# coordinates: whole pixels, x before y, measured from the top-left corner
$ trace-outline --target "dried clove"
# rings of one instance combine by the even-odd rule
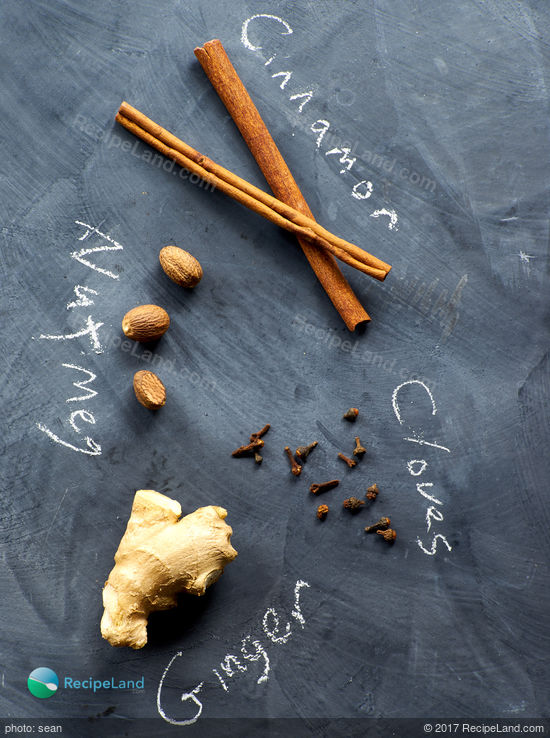
[[[355,437],[356,446],[353,452],[353,455],[358,457],[361,459],[366,452],[366,449],[361,445],[359,437]]]
[[[374,501],[377,497],[379,493],[379,490],[376,483],[367,488],[366,498],[372,501]]]
[[[308,456],[314,448],[319,444],[315,441],[308,445],[301,446],[296,449],[295,456],[304,464]]]
[[[321,520],[325,520],[326,517],[329,511],[329,507],[325,504],[322,504],[318,506],[317,511],[317,517]]]
[[[288,457],[291,467],[291,471],[293,475],[298,476],[300,475],[302,470],[302,466],[296,462],[289,446],[285,446],[284,450]]]
[[[255,440],[260,438],[268,432],[270,428],[271,427],[269,423],[268,423],[259,431],[250,435],[250,442],[252,442]]]
[[[355,422],[356,419],[359,413],[358,409],[352,407],[344,413],[343,418],[344,419],[349,421],[350,422]]]
[[[343,501],[343,507],[349,510],[354,513],[358,511],[365,503],[365,502],[353,496]]]
[[[387,530],[390,525],[390,517],[381,517],[378,522],[372,525],[364,527],[365,532],[369,533]]]
[[[311,484],[310,488],[310,492],[314,494],[318,494],[327,491],[336,487],[339,483],[339,479],[335,479],[322,483],[315,483]]]
[[[258,449],[264,447],[264,441],[258,438],[256,438],[248,444],[240,447],[231,453],[233,457],[240,457],[244,456],[255,455]]]
[[[394,542],[396,538],[396,531],[393,529],[389,528],[389,529],[382,531],[384,530],[379,530],[378,529],[377,534],[383,536],[384,540],[390,543]]]
[[[351,459],[340,452],[337,456],[347,464],[349,468],[352,468],[356,466],[357,462],[356,460]]]

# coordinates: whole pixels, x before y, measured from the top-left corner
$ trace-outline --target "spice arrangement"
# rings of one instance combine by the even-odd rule
[[[303,466],[311,453],[319,444],[314,440],[311,444],[299,446],[293,453],[289,445],[284,447],[284,454],[288,459],[290,473],[297,478],[301,475]],[[261,437],[272,427],[268,423],[260,432],[250,434],[249,443],[234,450],[231,455],[236,458],[254,456],[257,463],[261,463],[263,457],[259,455],[259,450],[264,447],[265,443]],[[352,514],[356,514],[363,508],[374,502],[380,493],[379,486],[375,483],[368,487],[363,499],[351,496],[343,500],[342,507]],[[379,533],[387,543],[394,543],[396,539],[396,531],[390,528],[390,517],[383,517],[377,522],[364,528],[366,533]],[[341,452],[337,453],[337,458],[344,461],[349,469],[354,469],[367,453],[367,449],[362,444],[359,436],[355,436],[355,447],[353,451],[354,459],[346,456]],[[323,482],[315,482],[310,485],[309,490],[312,495],[326,494],[340,485],[340,479],[333,479]],[[329,505],[322,502],[317,508],[316,513],[317,518],[322,521],[326,520],[329,512]],[[359,409],[352,408],[342,415],[342,419],[355,422],[359,415]]]
[[[237,201],[296,236],[305,255],[323,287],[350,330],[370,319],[336,264],[335,258],[382,282],[391,269],[390,265],[330,232],[317,223],[268,130],[219,41],[214,40],[195,50],[195,54],[238,127],[275,195],[270,195],[204,156],[125,102],[121,104],[115,120],[151,146]],[[175,607],[179,591],[202,596],[208,586],[220,577],[226,564],[238,555],[230,543],[232,529],[225,523],[226,509],[216,506],[203,507],[184,517],[178,502],[152,490],[139,490],[135,495],[128,524],[115,555],[115,563],[103,590],[104,613],[101,622],[101,634],[111,645],[141,648],[147,643],[147,620],[150,612]],[[139,342],[158,341],[170,327],[170,316],[164,308],[154,303],[135,306],[124,315],[121,329],[129,339]],[[159,259],[163,271],[175,284],[193,289],[203,278],[202,265],[188,252],[172,244],[161,249]],[[160,378],[150,371],[139,371],[134,374],[133,387],[137,400],[149,410],[157,410],[166,404],[166,390]],[[268,424],[250,435],[249,441],[232,452],[233,457],[253,457],[256,464],[263,463],[264,437],[271,428]],[[292,451],[288,444],[284,449],[293,476],[298,477],[319,442],[313,441]],[[340,451],[338,457],[352,470],[367,452],[357,435],[351,458]],[[311,494],[325,494],[339,486],[339,479],[310,485]],[[342,506],[355,514],[366,502],[349,496]],[[395,532],[378,523],[375,531],[389,541],[395,539]],[[358,408],[350,408],[343,416],[348,422],[355,422],[359,413]],[[323,502],[317,508],[317,518],[323,522],[330,508]]]

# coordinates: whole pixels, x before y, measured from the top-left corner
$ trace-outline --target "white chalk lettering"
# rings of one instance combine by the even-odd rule
[[[215,668],[211,669],[212,673],[217,677],[217,682],[224,692],[229,692],[228,680],[237,680],[242,673],[247,672],[249,664],[263,660],[263,669],[256,681],[258,685],[268,682],[270,670],[270,659],[266,650],[259,639],[250,634],[244,637],[241,642],[240,650],[241,658],[250,663],[245,665],[232,653],[226,654],[219,665],[221,669]],[[205,682],[201,682],[193,689],[182,694],[182,701],[192,701],[197,707],[194,715],[186,720],[177,720],[172,717],[168,716],[162,705],[162,690],[166,677],[176,658],[182,656],[182,652],[177,652],[169,662],[164,671],[157,692],[157,709],[162,718],[173,725],[190,725],[198,720],[203,711],[204,696],[200,701],[197,696],[203,689]],[[273,607],[269,607],[262,617],[262,626],[270,645],[283,646],[292,636],[290,624],[286,624],[285,632],[280,636],[280,625],[279,616]],[[305,624],[305,619],[301,611],[299,599],[302,588],[310,588],[309,584],[303,580],[297,580],[294,589],[294,605],[291,615],[300,622],[303,628]]]
[[[291,613],[292,617],[298,620],[298,621],[303,629],[305,625],[305,620],[302,614],[300,607],[300,590],[304,587],[310,588],[310,586],[308,583],[302,580],[297,580],[294,591],[295,600],[294,603],[294,608]]]
[[[289,100],[293,101],[296,100],[303,99],[298,108],[298,112],[301,113],[305,105],[312,99],[313,95],[313,90],[308,91],[294,94],[289,97]]]
[[[81,430],[77,425],[75,421],[75,417],[79,417],[85,422],[91,424],[95,424],[95,418],[92,413],[81,409],[72,412],[69,418],[69,422],[71,426],[75,431],[80,434]]]
[[[80,390],[85,392],[86,394],[68,398],[65,402],[76,402],[85,401],[92,398],[98,394],[97,391],[85,386],[96,379],[96,375],[92,372],[82,367],[73,364],[63,363],[62,366],[66,368],[74,369],[82,372],[88,375],[88,379],[73,382],[73,386]]]
[[[422,459],[422,460],[411,459],[407,463],[407,467],[410,474],[414,476],[420,476],[424,472],[428,465],[426,461]],[[419,470],[414,470],[416,469],[412,466],[417,464],[421,465],[420,466]]]
[[[398,230],[398,216],[395,210],[391,209],[382,208],[374,211],[370,216],[374,218],[378,218],[381,216],[387,216],[389,219],[388,226],[389,230]]]
[[[247,667],[242,665],[236,657],[231,654],[227,654],[220,665],[221,669],[225,672],[228,677],[234,676],[235,672],[231,664],[239,671],[246,671]]]
[[[292,76],[292,71],[283,71],[272,74],[272,78],[283,77],[283,80],[280,85],[280,89],[284,89]]]
[[[241,34],[241,42],[246,48],[252,51],[258,51],[262,49],[262,46],[252,44],[249,38],[248,31],[250,23],[258,19],[264,19],[273,20],[284,26],[285,31],[281,31],[281,35],[289,35],[293,33],[293,30],[287,22],[278,16],[270,14],[255,14],[246,20],[243,24]]]
[[[161,698],[162,688],[167,675],[173,663],[177,658],[183,656],[182,652],[177,652],[172,658],[165,669],[161,678],[157,692],[157,709],[162,718],[167,722],[173,725],[190,725],[196,722],[202,713],[203,705],[198,699],[196,695],[200,693],[204,683],[202,682],[195,687],[191,692],[182,693],[181,700],[183,702],[190,700],[197,705],[198,708],[193,717],[186,720],[177,720],[168,716],[164,711],[161,702]]]
[[[255,653],[249,653],[246,648],[247,643],[253,638],[249,635],[243,639],[241,646],[241,652],[244,658],[252,661],[256,661],[263,657],[264,661],[264,668],[263,672],[257,680],[257,684],[261,684],[263,682],[268,680],[268,678],[270,667],[270,662],[267,653],[258,640],[252,641],[252,646],[256,649]]]
[[[94,304],[94,301],[86,296],[83,292],[87,292],[91,294],[98,295],[97,291],[85,286],[75,285],[74,290],[77,300],[67,303],[66,309],[69,309],[80,306],[84,307],[89,306]]]
[[[101,455],[101,446],[94,441],[91,437],[87,436],[84,439],[87,445],[87,449],[75,446],[68,442],[63,440],[47,427],[41,423],[36,423],[37,427],[51,439],[55,442],[76,452],[79,452],[87,455],[94,456]]]
[[[429,534],[434,522],[440,523],[444,521],[443,513],[437,506],[443,506],[443,500],[427,491],[434,487],[434,483],[430,481],[416,483],[416,491],[433,505],[429,505],[426,510],[426,529]],[[433,395],[429,387],[420,380],[415,379],[404,382],[396,387],[392,394],[392,406],[394,414],[401,426],[405,422],[399,399],[400,392],[406,387],[416,385],[423,389],[428,396],[430,403],[429,407],[432,416],[437,414],[437,406]],[[450,449],[438,443],[427,441],[423,438],[424,432],[420,429],[413,429],[409,427],[412,432],[412,436],[406,436],[404,440],[442,450],[450,454]],[[438,533],[433,536],[431,547],[426,549],[419,536],[416,540],[419,547],[426,555],[432,556],[436,554],[438,541],[442,540],[450,553],[452,547],[443,534]],[[420,477],[428,467],[428,462],[424,459],[409,459],[406,464],[409,474],[414,477]]]
[[[311,124],[310,130],[315,133],[319,133],[316,139],[316,148],[320,148],[323,139],[325,135],[330,127],[330,123],[328,120],[320,119]]]
[[[364,200],[370,198],[373,191],[373,185],[371,181],[365,180],[361,180],[355,184],[352,190],[352,197],[359,200]]]
[[[432,415],[437,414],[437,407],[431,391],[425,383],[419,380],[409,380],[404,382],[394,389],[392,396],[392,404],[395,416],[400,424],[402,425],[404,421],[401,415],[400,405],[397,401],[398,394],[402,391],[404,387],[411,385],[418,385],[423,388],[428,395],[430,399],[432,407]]]
[[[350,147],[343,147],[341,148],[334,148],[329,151],[325,152],[325,157],[334,154],[341,154],[341,157],[339,159],[339,163],[345,165],[343,169],[340,170],[340,175],[351,169],[356,160],[356,157],[350,157],[348,156],[351,151]]]
[[[432,556],[436,554],[437,550],[437,541],[442,540],[449,552],[453,549],[443,534],[437,534],[433,536],[431,548],[429,550],[424,547],[420,538],[416,539],[418,545],[423,552],[428,555]]]
[[[37,338],[47,340],[69,340],[79,338],[89,334],[91,344],[97,354],[103,351],[97,332],[100,327],[103,326],[103,322],[94,322],[91,315],[88,315],[86,322],[86,327],[81,330],[74,333],[58,335],[46,334],[42,334]]]
[[[279,631],[279,617],[274,608],[268,608],[263,617],[263,625],[264,631],[270,640],[275,643],[286,643],[292,634],[289,623],[286,624],[286,631],[284,635],[280,636],[277,635]],[[271,620],[274,622],[271,626],[269,622]]]

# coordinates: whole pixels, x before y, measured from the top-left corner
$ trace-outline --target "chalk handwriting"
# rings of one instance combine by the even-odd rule
[[[85,425],[96,425],[96,418],[92,411],[86,407],[75,409],[69,414],[68,423],[72,433],[76,434],[72,442],[61,437],[59,433],[54,431],[43,422],[36,422],[36,427],[52,441],[75,452],[93,456],[101,455],[101,445],[88,435],[83,436],[84,446],[80,442]],[[122,245],[95,227],[81,221],[74,222],[86,230],[77,240],[81,242],[93,234],[103,240],[99,246],[73,251],[70,256],[92,270],[109,278],[118,279],[118,275],[93,263],[83,257],[96,253],[106,251],[118,251],[123,249]],[[38,340],[67,341],[83,338],[88,335],[91,347],[96,354],[101,354],[103,350],[100,339],[99,330],[105,323],[95,320],[90,313],[84,320],[84,327],[79,330],[63,333],[43,333],[38,336]],[[96,374],[83,366],[72,363],[62,363],[61,366],[81,373],[85,376],[72,382],[80,392],[66,399],[66,403],[75,403],[88,402],[97,396],[98,392],[89,385],[96,379]],[[96,303],[89,295],[99,296],[99,291],[85,285],[77,284],[72,288],[77,299],[67,302],[66,310],[92,306]]]
[[[103,243],[101,245],[90,248],[85,248],[70,253],[72,258],[95,271],[104,275],[112,279],[118,280],[120,276],[115,273],[98,266],[83,257],[91,254],[109,251],[117,251],[123,249],[122,245],[117,242],[106,234],[101,232],[97,227],[91,226],[80,221],[75,221],[76,224],[86,227],[88,231],[78,240],[83,241],[92,233],[96,234],[103,240],[108,242],[107,244]]]
[[[84,386],[92,382],[96,379],[96,375],[91,371],[76,365],[67,363],[63,363],[62,366],[66,368],[74,369],[84,373],[84,374],[88,375],[88,378],[73,382],[73,386],[80,390],[84,391],[86,394],[79,396],[75,396],[67,399],[66,402],[78,402],[90,399],[98,394],[97,392],[90,387]]]
[[[103,322],[94,322],[91,315],[89,315],[86,320],[85,327],[79,331],[72,333],[58,335],[46,334],[42,334],[37,338],[48,340],[69,340],[82,337],[89,335],[90,341],[93,348],[96,353],[102,353],[103,351],[98,334],[98,329],[103,326]]]
[[[229,653],[224,656],[216,668],[210,669],[218,681],[212,684],[218,684],[225,692],[229,692],[231,681],[237,676],[248,671],[250,664],[261,661],[261,672],[255,681],[258,685],[268,682],[270,670],[270,662],[268,654],[260,639],[248,634],[242,640],[240,645],[239,654]],[[181,702],[190,702],[194,713],[186,719],[177,719],[168,715],[162,704],[162,690],[167,677],[176,659],[183,657],[183,652],[179,651],[170,660],[163,672],[157,691],[157,709],[162,718],[167,722],[173,725],[187,726],[196,723],[203,712],[205,698],[202,694],[200,700],[198,696],[205,686],[206,680],[202,681],[192,689],[181,694]],[[285,645],[293,635],[290,622],[286,623],[281,633],[280,616],[273,607],[268,607],[262,618],[262,628],[269,645]],[[302,589],[311,587],[305,580],[297,580],[294,589],[294,604],[290,614],[304,629],[305,625],[305,619],[301,611],[300,598]]]
[[[254,28],[254,35],[260,36],[276,23],[279,27],[279,36],[292,36],[293,30],[290,23],[280,16],[268,13],[259,13],[251,16],[243,22],[241,30],[241,42],[245,48],[262,56],[263,45],[251,41],[250,34],[251,28]],[[288,101],[300,101],[297,113],[302,114],[304,108],[315,96],[315,85],[307,85],[311,89],[292,91],[294,70],[288,68],[284,68],[271,73],[271,78],[277,81],[280,89],[288,92]],[[344,176],[350,174],[354,168],[362,166],[353,154],[351,146],[344,142],[339,142],[337,146],[329,144],[324,154],[328,156],[337,155],[340,166],[339,175]],[[373,193],[374,185],[370,180],[362,179],[353,184],[350,195],[357,201],[367,201]],[[310,129],[315,135],[315,147],[319,151],[328,131],[331,127],[331,122],[326,119],[318,119],[310,124]],[[387,226],[389,230],[394,231],[398,230],[398,214],[394,209],[382,208],[372,211],[371,216],[375,218],[382,216],[388,216]],[[271,66],[277,57],[277,53],[273,53],[263,63],[264,67]],[[288,55],[283,58],[288,59]]]
[[[373,211],[370,217],[377,218],[383,215],[389,217],[388,228],[391,230],[398,230],[398,217],[396,211],[392,209],[391,210],[384,208]]]
[[[83,306],[84,307],[89,306],[94,304],[94,301],[85,295],[84,292],[91,294],[98,295],[97,291],[85,286],[79,285],[75,285],[74,290],[77,300],[67,303],[67,309]]]
[[[253,45],[250,41],[248,34],[249,26],[251,22],[261,18],[262,19],[274,20],[284,26],[285,31],[281,31],[281,35],[289,35],[293,33],[293,30],[287,22],[278,16],[269,14],[256,14],[247,19],[243,24],[241,35],[241,41],[244,46],[251,51],[258,51],[262,49],[262,46],[257,45]]]
[[[319,134],[316,139],[316,147],[320,148],[322,142],[325,135],[330,127],[330,122],[323,119],[319,119],[313,123],[310,127],[311,131]]]
[[[289,100],[292,101],[302,99],[302,101],[298,107],[298,112],[301,113],[305,105],[311,100],[313,96],[313,90],[307,90],[309,91],[294,94],[289,97]]]
[[[82,448],[63,440],[56,434],[40,422],[37,422],[37,428],[47,435],[50,439],[59,444],[76,452],[78,452],[92,456],[101,455],[101,446],[88,436],[84,438],[87,448]]]
[[[362,180],[357,182],[352,189],[352,197],[359,200],[364,200],[369,199],[373,191],[373,185],[371,181],[366,180]]]
[[[334,154],[342,154],[338,162],[346,166],[340,170],[340,175],[351,169],[356,160],[356,157],[350,157],[348,156],[352,148],[343,146],[341,149],[337,147],[325,152],[325,157]]]
[[[433,522],[443,522],[444,516],[439,506],[443,506],[443,501],[431,493],[434,486],[434,482],[416,482],[416,491],[425,499],[432,503],[426,510],[426,533],[431,532]],[[404,387],[418,386],[427,394],[429,401],[429,407],[432,416],[437,414],[437,406],[433,394],[427,385],[419,380],[409,380],[396,387],[392,394],[392,405],[394,413],[400,425],[404,425],[405,421],[399,400],[399,396]],[[420,537],[416,538],[417,545],[426,555],[433,556],[438,552],[438,541],[445,545],[449,552],[453,549],[444,534],[438,533],[432,536],[431,545],[427,548]],[[412,429],[412,435],[404,437],[406,441],[428,446],[450,453],[450,449],[434,441],[425,441],[422,429]],[[413,459],[408,460],[406,465],[409,473],[412,477],[421,477],[428,467],[428,462],[424,459]]]
[[[283,77],[283,79],[280,85],[280,89],[284,89],[286,86],[292,75],[292,71],[280,71],[282,72],[273,73],[272,78]]]
[[[75,446],[74,444],[63,440],[55,433],[42,423],[36,423],[37,427],[53,441],[65,447],[77,452],[93,456],[101,454],[101,446],[97,443],[89,436],[85,436],[86,447]],[[88,375],[88,378],[73,382],[73,385],[87,394],[67,398],[66,402],[78,402],[90,400],[98,394],[97,391],[85,386],[96,379],[96,375],[92,372],[82,367],[75,365],[65,363],[61,366],[82,372]],[[86,410],[82,409],[71,412],[69,419],[69,424],[76,433],[80,434],[81,430],[77,424],[75,418],[79,416],[82,421],[95,425],[95,418],[93,414]]]

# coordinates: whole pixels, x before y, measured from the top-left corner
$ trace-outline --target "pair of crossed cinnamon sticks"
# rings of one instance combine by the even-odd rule
[[[303,236],[331,253],[342,261],[364,273],[383,281],[392,267],[355,245],[335,236],[312,219],[253,185],[200,153],[127,103],[123,101],[116,116],[116,120],[127,129],[157,150],[200,177],[237,201],[288,231]]]

